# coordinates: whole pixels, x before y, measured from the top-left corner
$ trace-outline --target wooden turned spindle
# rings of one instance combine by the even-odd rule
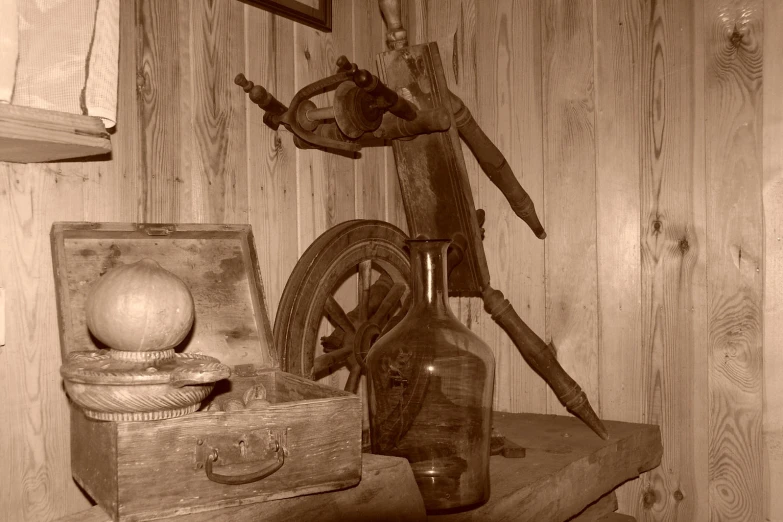
[[[401,6],[399,0],[379,0],[379,5],[387,25],[387,44],[390,49],[395,50],[403,48],[408,46],[407,31],[403,28],[401,18]]]

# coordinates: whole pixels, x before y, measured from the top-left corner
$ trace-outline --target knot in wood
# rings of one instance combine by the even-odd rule
[[[744,35],[739,32],[735,26],[734,30],[730,36],[730,41],[732,46],[736,49],[741,46],[743,41]]]
[[[649,509],[657,502],[657,497],[656,493],[654,489],[650,488],[645,491],[643,495],[642,501],[644,509]]]

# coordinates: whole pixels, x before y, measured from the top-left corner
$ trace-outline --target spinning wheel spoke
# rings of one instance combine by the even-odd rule
[[[353,336],[339,349],[319,356],[314,359],[311,373],[313,377],[318,378],[325,373],[330,373],[343,365],[348,357],[352,356],[354,349]]]
[[[382,328],[388,320],[388,316],[394,307],[399,304],[400,300],[407,288],[404,284],[396,284],[391,287],[371,318],[370,321]]]
[[[363,323],[370,315],[370,300],[371,278],[372,263],[371,260],[367,260],[360,263],[358,272],[359,278],[359,290],[358,294],[359,300],[359,318]]]
[[[329,295],[326,300],[324,307],[324,311],[333,325],[340,328],[347,333],[355,333],[355,329],[354,325],[339,303],[335,299],[333,296]]]
[[[389,313],[387,311],[382,314],[377,313],[379,306],[383,306],[383,302],[388,296],[391,289],[395,284],[387,273],[383,273],[369,288],[366,294],[368,299],[361,303],[355,308],[346,314],[353,324],[362,324],[361,313],[362,308],[366,302],[367,312],[366,316],[373,316],[372,320],[382,328],[387,319],[383,316]],[[346,332],[341,328],[337,327],[331,334],[321,339],[323,350],[326,353],[339,349],[342,345]],[[403,291],[403,295],[407,290],[407,284],[401,284]],[[360,300],[362,286],[361,271],[360,273]],[[365,281],[371,278],[367,275]]]
[[[355,394],[358,393],[359,386],[361,381],[362,368],[354,361],[354,365],[350,365],[350,373],[345,385],[344,391],[348,391]]]

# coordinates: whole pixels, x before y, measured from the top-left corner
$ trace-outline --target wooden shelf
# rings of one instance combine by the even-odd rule
[[[107,154],[111,152],[111,143],[107,132],[100,118],[5,104],[0,104],[0,161],[23,163],[45,162]]]

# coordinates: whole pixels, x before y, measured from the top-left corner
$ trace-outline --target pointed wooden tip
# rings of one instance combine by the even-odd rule
[[[609,434],[606,428],[587,400],[572,409],[567,410],[570,412],[581,420],[597,434],[601,438],[604,440],[609,440]]]

